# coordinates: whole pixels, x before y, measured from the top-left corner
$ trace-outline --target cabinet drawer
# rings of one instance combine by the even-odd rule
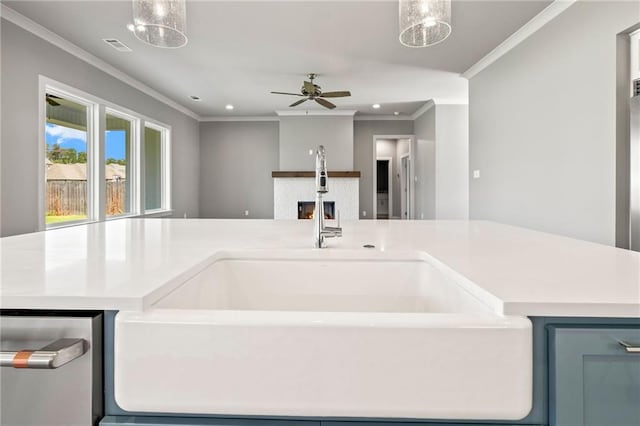
[[[640,353],[628,352],[620,342],[627,342],[640,347],[640,327],[607,328],[603,327],[583,328],[549,326],[550,350],[549,368],[550,426],[640,426]]]

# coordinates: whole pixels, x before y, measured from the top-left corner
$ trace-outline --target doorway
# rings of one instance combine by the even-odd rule
[[[415,150],[415,135],[374,135],[373,140],[372,177],[373,177],[372,199],[373,219],[414,219],[413,203],[414,197],[414,188],[412,174],[412,157]]]
[[[374,202],[376,205],[376,219],[390,219],[393,215],[393,187],[392,182],[393,172],[393,168],[392,164],[393,158],[389,157],[378,157],[376,161],[376,179],[377,183],[376,198]]]

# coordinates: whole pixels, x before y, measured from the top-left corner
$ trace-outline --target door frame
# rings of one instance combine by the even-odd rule
[[[376,163],[377,159],[376,150],[376,144],[378,139],[409,139],[409,164],[412,164],[415,150],[416,137],[412,134],[380,135],[374,134],[372,138],[372,187],[371,186],[372,194],[372,218],[374,221],[377,217],[377,207],[376,203],[377,189],[377,182]],[[414,219],[415,217],[414,211],[415,189],[415,177],[410,176],[409,183],[409,196],[410,210],[408,215],[408,219]],[[414,173],[412,169],[410,173]]]
[[[412,168],[410,155],[407,153],[400,156],[400,187],[401,195],[400,193],[401,201],[401,220],[408,220],[410,217],[410,213],[412,209],[412,204],[409,189],[412,186],[411,183]],[[407,175],[403,177],[403,169],[402,164],[404,159],[407,159]],[[407,217],[403,217],[403,198],[407,206]],[[407,190],[405,191],[402,190],[403,184],[407,186]]]
[[[393,215],[393,157],[377,157],[375,161],[388,161],[388,218],[391,219]],[[376,189],[374,201],[375,209],[375,219],[377,219],[377,162],[376,165],[375,173],[376,185]]]

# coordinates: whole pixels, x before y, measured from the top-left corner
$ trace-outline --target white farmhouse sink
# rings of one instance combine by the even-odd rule
[[[472,294],[475,286],[422,253],[371,254],[366,251],[311,251],[222,253],[208,266],[145,312],[120,312],[116,318],[115,343],[115,399],[122,408],[132,411],[243,415],[514,420],[528,415],[532,398],[532,351],[531,322],[526,318],[501,316]]]

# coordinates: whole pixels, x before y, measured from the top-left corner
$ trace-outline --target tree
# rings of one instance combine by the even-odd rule
[[[126,159],[121,159],[109,158],[106,160],[106,164],[113,164],[126,165]]]
[[[63,149],[62,151],[61,162],[65,164],[69,164],[76,163],[77,161],[77,153],[76,149],[72,148],[67,148],[69,149]]]
[[[50,150],[48,156],[50,160],[51,161],[55,163],[61,162],[62,153],[63,149],[57,144],[53,144],[53,145]]]

